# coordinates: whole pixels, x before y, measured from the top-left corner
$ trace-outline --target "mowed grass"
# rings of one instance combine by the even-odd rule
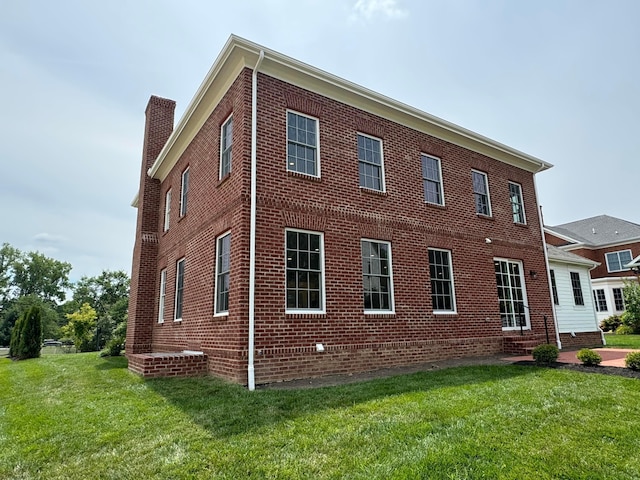
[[[640,473],[640,383],[634,379],[524,366],[486,366],[453,368],[335,387],[303,390],[259,390],[254,392],[211,378],[160,379],[145,381],[128,372],[124,358],[100,359],[94,354],[52,355],[16,363],[0,358],[0,479],[185,479],[304,478],[391,479],[395,478],[474,479],[638,479]]]
[[[607,347],[613,348],[640,349],[640,335],[619,335],[606,333],[605,336]]]

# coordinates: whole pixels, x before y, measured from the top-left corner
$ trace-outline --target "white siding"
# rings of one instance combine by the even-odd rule
[[[583,332],[591,332],[599,330],[593,299],[589,270],[587,267],[562,263],[550,259],[549,263],[550,267],[554,271],[558,294],[559,305],[555,306],[556,314],[560,333]],[[571,283],[570,272],[575,272],[579,273],[584,305],[575,305],[574,297]]]
[[[615,311],[615,305],[613,291],[614,288],[624,289],[624,282],[622,278],[616,277],[606,277],[592,280],[592,288],[594,291],[598,289],[603,289],[605,294],[607,305],[607,311],[600,312],[596,312],[598,322],[600,322],[604,319],[612,315],[621,315],[624,311]]]

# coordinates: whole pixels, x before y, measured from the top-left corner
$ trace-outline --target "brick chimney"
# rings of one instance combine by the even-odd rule
[[[155,303],[157,291],[157,264],[159,221],[159,212],[161,202],[160,181],[149,177],[146,172],[152,166],[173,130],[175,101],[154,96],[151,96],[145,112],[146,116],[140,183],[138,194],[138,209],[136,233],[133,256],[126,342],[126,354],[151,353],[152,330],[155,319]]]

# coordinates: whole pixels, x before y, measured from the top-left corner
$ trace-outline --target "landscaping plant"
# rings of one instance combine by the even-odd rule
[[[585,366],[595,366],[600,364],[602,360],[601,355],[591,349],[585,348],[579,350],[576,355],[577,359],[581,361]]]
[[[559,350],[557,346],[550,344],[543,344],[533,348],[532,355],[536,363],[540,365],[548,365],[555,362],[559,355]]]
[[[637,352],[631,352],[626,355],[625,359],[625,363],[626,367],[632,370],[640,370],[640,352],[636,351]]]

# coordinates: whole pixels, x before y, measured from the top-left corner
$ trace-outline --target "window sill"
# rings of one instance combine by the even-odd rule
[[[312,175],[304,173],[288,170],[287,171],[287,176],[290,177],[298,178],[310,181],[317,182],[321,182],[322,178],[319,176]]]
[[[184,220],[187,216],[187,213],[185,213],[185,214],[179,217],[177,221],[179,223]]]
[[[456,316],[458,315],[457,311],[433,311],[433,315],[438,316],[450,316],[448,317]]]
[[[529,227],[529,225],[525,223],[514,222],[514,224],[516,227],[528,229]]]
[[[300,311],[285,311],[286,317],[290,319],[309,319],[326,318],[326,312],[322,311],[306,311],[308,312]]]
[[[396,314],[395,311],[363,311],[364,315],[368,318],[382,318],[380,319],[389,318],[395,318]]]
[[[221,178],[220,178],[216,186],[217,189],[219,187],[228,180],[231,176],[231,172],[230,172],[226,174]]]
[[[222,319],[227,318],[229,317],[229,313],[228,311],[226,312],[215,313],[213,316],[214,319]]]
[[[483,220],[491,221],[495,221],[495,219],[493,216],[489,215],[482,214],[480,213],[476,213],[476,217]]]
[[[388,196],[387,192],[382,190],[377,190],[366,187],[359,186],[360,192],[362,193],[375,195],[380,196]]]
[[[178,319],[174,319],[174,321],[172,322],[177,323],[182,323],[182,318]]]
[[[439,204],[433,203],[426,201],[424,201],[425,206],[441,210],[448,210],[448,208],[447,206],[443,204]]]

